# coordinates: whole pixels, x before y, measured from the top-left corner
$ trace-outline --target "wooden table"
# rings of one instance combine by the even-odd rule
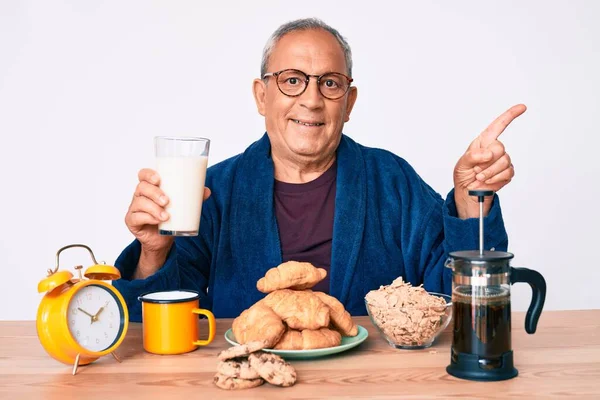
[[[369,338],[357,348],[331,357],[309,361],[291,361],[297,370],[299,379],[294,387],[282,388],[266,384],[257,388],[239,391],[224,391],[214,386],[212,380],[215,373],[218,352],[229,346],[222,335],[231,325],[231,320],[217,320],[217,337],[210,345],[184,355],[174,356],[160,356],[147,353],[142,349],[141,324],[131,324],[127,337],[117,352],[123,361],[119,364],[112,357],[106,356],[87,366],[80,367],[75,377],[70,366],[59,363],[48,356],[38,341],[34,322],[0,322],[0,399],[75,399],[159,398],[213,399],[218,398],[283,398],[289,399],[342,398],[384,399],[401,398],[482,398],[531,397],[548,398],[555,397],[600,398],[600,310],[544,312],[535,335],[526,335],[523,325],[524,313],[513,313],[513,347],[519,376],[509,381],[484,383],[460,380],[448,375],[444,370],[450,359],[451,331],[447,330],[431,348],[417,351],[395,350],[384,341],[366,317],[356,317],[356,322],[369,330]]]

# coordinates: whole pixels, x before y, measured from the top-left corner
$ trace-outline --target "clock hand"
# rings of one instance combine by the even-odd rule
[[[78,307],[78,310],[82,312],[92,318],[93,318],[93,315],[92,315],[84,310]]]
[[[98,320],[98,317],[99,315],[104,309],[108,304],[108,300],[98,311],[93,317],[92,315],[92,322],[94,322]]]
[[[91,319],[90,326],[94,321],[94,316],[89,313],[86,311],[78,307],[78,310],[89,316]]]

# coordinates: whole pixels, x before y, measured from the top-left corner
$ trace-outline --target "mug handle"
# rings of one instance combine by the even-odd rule
[[[205,315],[208,319],[209,325],[209,335],[207,340],[198,340],[193,342],[194,345],[200,346],[204,346],[210,344],[213,340],[215,336],[216,325],[215,318],[212,312],[208,310],[196,308],[192,310],[192,313],[197,314]]]
[[[510,267],[510,284],[521,282],[529,284],[532,290],[532,299],[526,315],[525,326],[527,333],[531,334],[535,333],[538,321],[542,311],[546,295],[546,283],[544,277],[537,271],[526,268],[520,268]]]

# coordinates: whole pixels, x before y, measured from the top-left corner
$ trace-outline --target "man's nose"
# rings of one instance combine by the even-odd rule
[[[299,98],[300,102],[300,105],[310,109],[318,109],[324,105],[324,98],[320,92],[318,88],[317,78],[311,78],[306,89]]]

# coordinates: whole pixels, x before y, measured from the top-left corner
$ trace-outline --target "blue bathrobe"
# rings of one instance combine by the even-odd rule
[[[451,293],[451,270],[443,266],[450,251],[478,249],[478,219],[461,220],[457,216],[452,190],[445,200],[422,180],[405,160],[387,151],[363,146],[344,134],[337,151],[337,178],[330,278],[330,294],[338,298],[352,315],[366,315],[364,297],[368,291],[387,285],[400,276],[415,285],[423,284],[427,291]],[[265,295],[257,290],[256,283],[267,270],[283,262],[273,198],[274,169],[268,136],[265,134],[242,153],[210,167],[207,172],[206,185],[213,193],[203,206],[199,237],[177,237],[164,265],[157,273],[143,280],[132,279],[140,254],[141,245],[136,239],[124,249],[115,263],[123,277],[113,283],[126,299],[131,321],[141,322],[141,304],[136,297],[146,292],[179,289],[191,289],[200,292],[200,307],[210,309],[217,318],[234,318]],[[508,242],[498,198],[495,194],[491,209],[485,220],[485,248],[506,251]]]

